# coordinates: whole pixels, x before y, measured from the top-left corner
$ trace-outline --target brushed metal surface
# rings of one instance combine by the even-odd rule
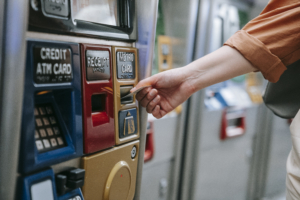
[[[174,115],[172,116],[167,116],[161,119],[156,119],[152,120],[153,122],[153,127],[154,149],[154,155],[152,159],[144,164],[144,170],[145,170],[152,167],[157,165],[157,164],[175,159],[175,152],[177,136],[176,134],[177,132],[178,115]]]
[[[194,155],[197,157],[197,162],[193,172],[195,179],[193,186],[193,197],[190,199],[216,199],[233,200],[244,199],[247,193],[247,186],[251,162],[253,138],[257,130],[256,127],[257,122],[256,117],[258,109],[257,105],[246,109],[246,130],[245,134],[234,138],[229,138],[225,140],[220,140],[220,133],[222,112],[221,110],[211,111],[203,111],[201,119],[202,121],[197,133],[201,137],[195,142],[199,147]]]
[[[189,0],[185,1],[179,0],[166,0],[161,2],[162,4],[165,21],[165,34],[173,39],[172,40],[173,60],[173,64],[174,68],[184,66],[193,61],[194,42],[196,31],[197,16],[199,4],[199,0]]]
[[[268,199],[278,195],[284,194],[286,190],[286,164],[287,158],[292,147],[291,136],[289,125],[286,119],[283,119],[273,115],[273,118],[272,137],[270,141],[271,145],[269,153],[269,161],[267,177],[264,195],[264,197]]]
[[[216,130],[220,124],[219,117],[217,116],[210,118],[210,120],[206,120],[204,102],[205,90],[196,93],[190,98],[189,103],[188,115],[185,132],[186,138],[183,160],[182,161],[182,177],[180,193],[180,200],[191,199],[198,199],[203,198],[204,194],[200,198],[199,193],[207,190],[201,188],[207,188],[209,183],[203,185],[201,181],[206,170],[213,170],[213,168],[205,167],[205,163],[203,163],[203,157],[208,158],[219,155],[217,150],[215,154],[208,155],[205,157],[206,154],[203,148],[211,143],[215,143],[218,147],[219,136],[213,140],[208,139],[211,137],[216,137],[219,131],[213,133],[209,132],[214,135],[208,135],[207,130],[203,130],[202,126],[207,125],[204,123],[213,122]],[[242,9],[248,9],[247,5],[240,1],[230,0],[212,0],[214,1],[201,0],[199,3],[199,13],[197,17],[197,28],[193,58],[195,60],[209,53],[210,53],[210,44],[212,40],[212,22],[216,7],[220,3],[228,3],[233,4]],[[206,141],[204,143],[202,136],[207,135]],[[244,183],[244,191],[243,194],[245,194],[246,187]],[[242,168],[246,170],[246,174],[248,173],[247,168]],[[221,199],[227,199],[223,195]],[[248,138],[247,142],[251,144]],[[212,174],[207,171],[208,174]],[[214,191],[214,194],[218,193]],[[247,183],[246,179],[245,183]]]
[[[170,187],[173,180],[172,175],[172,173],[169,169],[174,165],[173,161],[169,160],[158,164],[146,169],[144,168],[143,172],[142,189],[141,199],[144,200],[169,200],[170,198],[170,192],[171,187]],[[161,182],[162,181],[164,181],[164,186],[165,188],[162,187]]]
[[[155,40],[156,27],[158,4],[158,0],[154,0],[150,1],[146,0],[136,0],[137,20],[137,41],[135,46],[138,50],[138,54],[139,58],[138,60],[139,70],[139,80],[145,79],[151,75],[153,59],[153,55]],[[148,114],[146,111],[146,109],[139,106],[140,124],[140,151],[138,160],[138,164],[136,186],[136,191],[135,195],[134,200],[140,200],[141,190],[142,173],[144,161],[144,156],[146,137],[147,120]]]
[[[18,0],[7,0],[5,1],[1,1],[1,5],[5,4],[5,12],[1,11],[0,15],[4,14],[4,23],[2,23],[2,39],[3,43],[1,46],[2,50],[2,54],[0,77],[0,109],[1,113],[0,120],[0,190],[1,199],[14,199],[16,186],[19,149],[20,130],[23,93],[25,62],[25,50],[26,46],[25,39],[25,32],[27,27],[28,7],[28,1]]]
[[[44,33],[28,31],[26,33],[26,38],[29,39],[36,39],[47,40],[60,41],[67,42],[82,43],[97,44],[114,46],[133,47],[133,43],[119,41],[111,40],[96,39],[92,38],[83,37],[73,36],[63,35],[48,33]]]

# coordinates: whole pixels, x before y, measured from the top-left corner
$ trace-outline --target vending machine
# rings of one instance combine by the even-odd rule
[[[147,114],[144,109],[140,108],[135,96],[124,98],[139,81],[150,75],[156,24],[157,1],[113,0],[10,0],[1,2],[0,25],[3,29],[1,33],[0,86],[1,97],[0,110],[1,144],[0,171],[1,199],[44,200],[58,200],[79,199],[128,200],[139,199],[140,195],[141,169],[142,170],[146,136]]]

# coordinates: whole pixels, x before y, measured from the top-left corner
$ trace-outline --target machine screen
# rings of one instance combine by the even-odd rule
[[[96,23],[109,25],[114,26],[119,26],[118,9],[118,7],[117,0],[73,0],[72,11],[72,16],[74,21],[79,20]]]
[[[58,121],[53,108],[51,104],[40,104],[35,106],[34,112],[36,125],[35,132],[35,141],[38,152],[43,152],[60,148],[65,146],[65,142],[60,128],[58,122]]]

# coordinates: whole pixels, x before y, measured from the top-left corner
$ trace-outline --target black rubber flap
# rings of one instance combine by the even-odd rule
[[[263,97],[265,103],[268,108],[272,110],[274,114],[280,117],[289,119],[290,118],[294,118],[300,108],[300,59],[298,61],[288,66],[286,71],[281,76],[279,81],[275,83],[268,83],[265,93]]]

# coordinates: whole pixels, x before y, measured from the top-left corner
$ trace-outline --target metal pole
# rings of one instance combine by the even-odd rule
[[[0,3],[4,5],[1,10],[1,15],[4,14],[2,28],[2,44],[0,48],[2,48],[0,74],[0,191],[1,199],[5,199],[9,200],[15,198],[16,191],[17,169],[18,163],[20,131],[22,105],[24,84],[25,54],[25,49],[26,45],[25,38],[25,34],[27,27],[28,6],[29,2],[22,0],[7,0]]]

